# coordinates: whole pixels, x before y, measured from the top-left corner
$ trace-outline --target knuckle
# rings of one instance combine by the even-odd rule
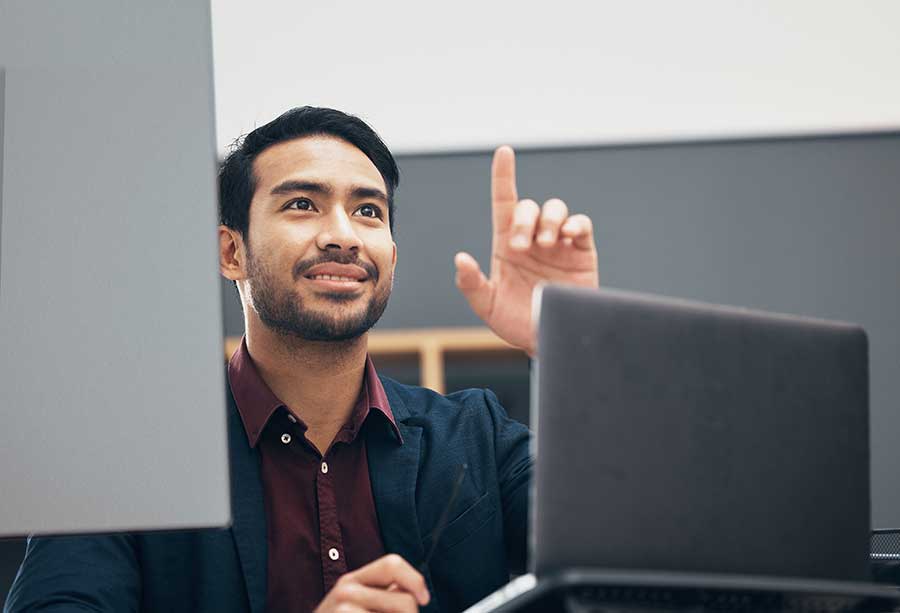
[[[533,222],[537,215],[529,213],[528,211],[523,210],[521,211],[517,211],[514,216],[514,221],[519,225],[526,225]]]
[[[558,198],[551,198],[544,202],[544,208],[553,210],[562,211],[567,211],[568,208],[564,201]]]
[[[399,570],[405,566],[405,562],[402,557],[398,554],[388,554],[385,559],[386,565],[393,571]]]
[[[534,227],[534,220],[531,218],[527,219],[523,219],[515,220],[513,224],[513,228],[518,231],[524,232]]]
[[[542,218],[548,221],[561,222],[565,220],[568,215],[568,212],[564,205],[562,206],[552,206],[546,203],[542,211]]]
[[[568,231],[579,232],[583,232],[589,230],[591,227],[590,217],[580,214],[570,216],[566,221],[565,225]]]
[[[359,590],[359,586],[354,583],[348,582],[341,585],[336,584],[333,590],[335,598],[340,602],[345,602],[354,600],[358,596]]]
[[[529,199],[522,199],[517,205],[517,211],[530,215],[536,213],[534,212],[539,212],[540,208],[537,203],[533,200]]]
[[[338,578],[338,579],[335,583],[335,588],[341,587],[353,582],[353,578],[350,573],[346,573]]]

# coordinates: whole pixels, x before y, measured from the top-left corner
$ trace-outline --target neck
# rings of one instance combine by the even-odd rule
[[[358,398],[363,382],[367,348],[367,334],[348,341],[308,341],[297,337],[280,334],[269,329],[256,318],[246,318],[246,341],[248,350],[260,375],[275,395],[298,417],[308,426],[306,436],[323,454],[336,434],[349,419]]]

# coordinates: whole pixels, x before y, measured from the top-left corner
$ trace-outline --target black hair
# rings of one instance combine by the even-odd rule
[[[253,162],[262,151],[275,144],[307,136],[327,135],[341,139],[355,146],[371,160],[381,174],[387,190],[389,223],[392,233],[394,222],[394,192],[399,182],[399,170],[390,151],[374,130],[361,119],[334,109],[307,106],[292,109],[235,141],[231,151],[221,164],[219,171],[219,220],[221,224],[239,232],[246,238],[249,225],[249,210],[257,181],[253,171]]]

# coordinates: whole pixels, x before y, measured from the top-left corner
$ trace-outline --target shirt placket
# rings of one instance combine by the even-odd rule
[[[328,462],[331,458],[331,453],[321,459],[316,481],[320,535],[320,553],[322,564],[324,589],[327,594],[336,583],[339,577],[347,572],[347,565],[338,516],[334,480]]]

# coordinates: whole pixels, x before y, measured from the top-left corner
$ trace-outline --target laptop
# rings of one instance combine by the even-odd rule
[[[868,583],[870,530],[867,337],[858,326],[616,291],[547,286],[537,292],[538,358],[533,380],[532,407],[536,459],[531,522],[531,571],[469,610],[480,611],[571,610],[575,611],[650,610],[894,610],[898,602],[896,589]]]

